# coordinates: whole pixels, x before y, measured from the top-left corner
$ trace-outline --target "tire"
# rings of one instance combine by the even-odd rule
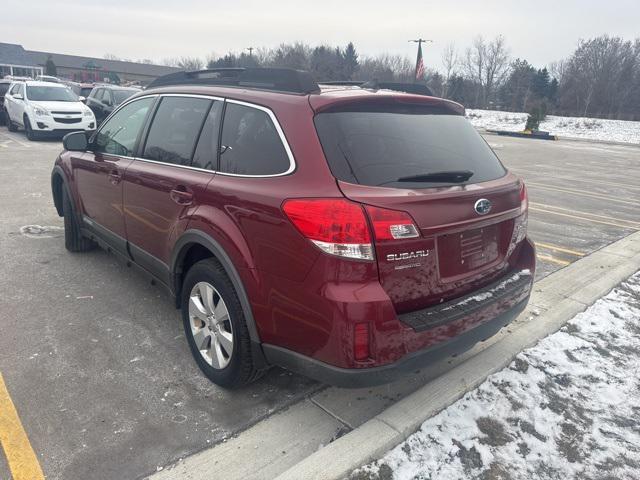
[[[255,368],[251,348],[251,342],[243,311],[239,299],[231,281],[217,260],[210,258],[201,261],[192,266],[187,273],[182,290],[181,308],[185,333],[193,356],[200,369],[213,383],[226,388],[238,388],[259,378],[262,372]],[[203,300],[206,290],[210,293],[209,301]],[[228,349],[230,333],[233,345]]]
[[[19,129],[17,127],[10,118],[7,112],[5,115],[5,116],[7,123],[8,130],[11,132],[15,132]]]
[[[67,189],[63,185],[62,192],[62,199],[64,223],[65,243],[65,248],[71,252],[83,252],[88,251],[94,248],[95,244],[92,240],[82,236],[73,208]]]
[[[33,131],[29,118],[25,115],[23,121],[27,139],[30,141],[36,141],[38,137],[37,133]]]
[[[1,111],[0,112],[0,125],[6,125],[7,123],[7,116],[5,111],[3,110]]]

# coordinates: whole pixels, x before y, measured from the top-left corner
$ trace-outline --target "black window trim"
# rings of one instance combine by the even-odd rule
[[[108,121],[111,116],[115,114],[122,108],[134,101],[149,97],[158,97],[148,112],[146,120],[142,130],[142,134],[138,139],[135,149],[136,155],[132,157],[121,156],[124,158],[174,167],[233,177],[254,178],[271,178],[289,175],[296,170],[296,162],[284,133],[273,111],[267,107],[253,103],[211,95],[180,93],[163,93],[161,94],[151,94],[139,96],[128,100],[117,107],[104,121],[100,128]],[[214,101],[220,101],[224,103],[223,107],[226,111],[226,103],[232,103],[245,106],[263,111],[269,116],[277,132],[289,159],[289,168],[284,172],[276,174],[260,175],[238,174],[228,173],[217,170],[204,169],[191,166],[175,164],[142,158],[140,149],[146,142],[151,121],[160,102],[161,97],[181,97],[202,98]],[[220,130],[224,122],[224,111],[223,111],[220,124]],[[219,168],[219,152],[216,161],[217,168]],[[92,137],[92,141],[99,131],[98,129]],[[218,143],[221,139],[220,135]]]

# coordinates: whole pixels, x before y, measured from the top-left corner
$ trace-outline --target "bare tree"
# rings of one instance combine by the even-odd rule
[[[173,67],[179,67],[180,61],[181,60],[177,57],[165,57],[167,58],[163,58],[160,62],[161,65]]]
[[[179,59],[178,63],[178,67],[179,67],[187,71],[193,71],[202,70],[204,67],[204,62],[200,58],[184,56]]]
[[[106,60],[121,60],[121,58],[112,53],[105,53],[102,57]]]
[[[442,53],[441,58],[444,72],[441,90],[441,96],[446,98],[449,80],[456,72],[459,60],[457,51],[454,43],[453,42],[446,45]]]
[[[501,34],[489,42],[486,42],[482,36],[477,36],[474,40],[471,47],[467,48],[464,64],[465,73],[467,77],[478,85],[476,93],[476,104],[486,107],[488,102],[492,100],[497,88],[504,80],[508,72],[509,64],[509,55],[504,38]]]

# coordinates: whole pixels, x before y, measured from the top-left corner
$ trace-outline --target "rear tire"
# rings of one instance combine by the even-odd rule
[[[71,252],[83,252],[91,250],[95,247],[95,243],[91,240],[82,236],[70,198],[66,188],[63,185],[62,192],[62,199],[65,237],[65,248]]]
[[[25,115],[23,121],[27,139],[30,141],[36,141],[38,137],[37,133],[33,131],[29,118]]]
[[[190,268],[183,283],[181,308],[185,333],[193,356],[199,368],[213,383],[226,388],[238,388],[255,380],[261,376],[262,371],[256,368],[253,361],[250,336],[240,302],[232,283],[224,270],[217,260],[210,258],[198,262]],[[207,301],[206,292],[210,294]]]

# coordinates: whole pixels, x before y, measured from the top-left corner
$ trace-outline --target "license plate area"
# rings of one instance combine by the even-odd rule
[[[437,241],[438,247],[438,255],[439,271],[441,278],[455,277],[476,271],[495,262],[499,256],[498,225],[489,225],[483,227],[462,232],[447,234],[439,236]]]

